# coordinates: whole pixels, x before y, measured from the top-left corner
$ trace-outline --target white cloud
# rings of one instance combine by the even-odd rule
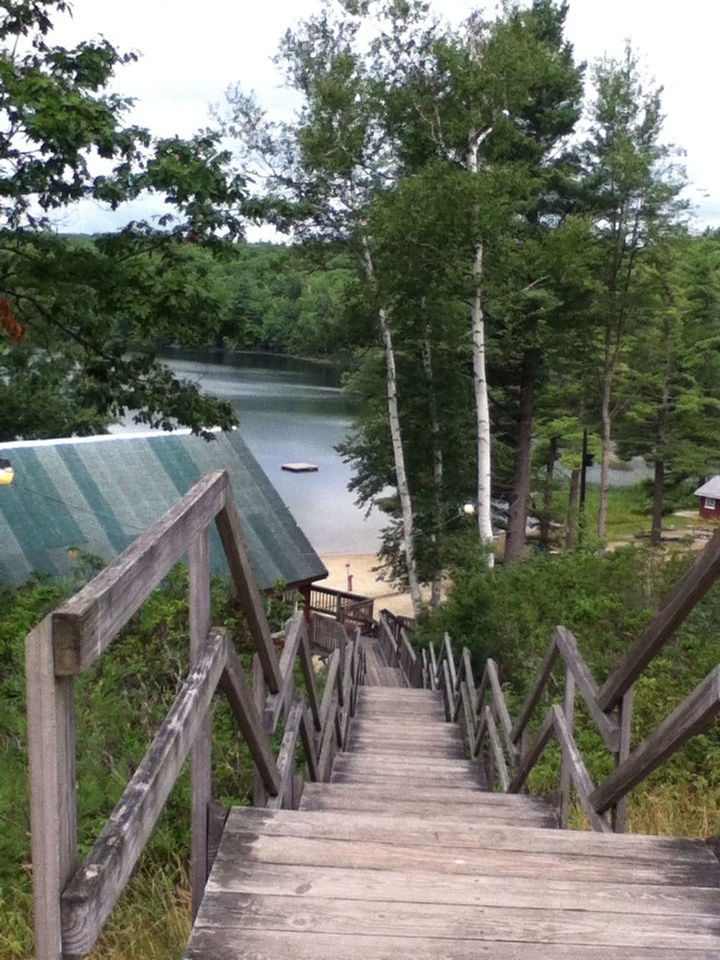
[[[274,109],[282,110],[290,96],[280,88],[282,79],[271,61],[283,32],[320,7],[317,0],[264,0],[255,4],[222,0],[126,0],[122,4],[99,0],[74,0],[74,20],[63,20],[56,36],[67,44],[101,33],[122,49],[142,51],[141,60],[120,70],[115,89],[138,100],[132,119],[161,135],[189,135],[209,123],[209,104],[220,102],[228,85],[240,81],[244,88],[256,90],[261,101]],[[665,87],[666,138],[687,150],[686,167],[691,181],[708,196],[698,206],[708,221],[719,225],[720,193],[716,171],[720,140],[713,107],[717,89],[717,38],[720,34],[720,4],[710,0],[590,0],[571,0],[567,30],[578,58],[591,61],[605,54],[620,58],[627,38],[640,53],[648,70]],[[473,6],[465,0],[446,0],[435,7],[442,16],[460,20]],[[86,209],[77,214],[87,229],[95,214]]]

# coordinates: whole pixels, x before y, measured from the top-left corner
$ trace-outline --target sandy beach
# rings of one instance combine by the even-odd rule
[[[352,592],[375,599],[374,611],[376,619],[381,609],[386,609],[397,615],[412,617],[413,611],[409,592],[396,592],[380,570],[374,570],[379,564],[376,554],[328,554],[321,557],[329,572],[329,576],[326,580],[318,581],[318,585],[345,591],[349,590],[348,573],[352,576]],[[429,590],[423,592],[423,599],[429,603]]]

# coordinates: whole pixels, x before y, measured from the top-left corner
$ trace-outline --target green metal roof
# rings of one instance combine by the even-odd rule
[[[110,562],[168,510],[205,472],[224,468],[229,475],[259,588],[270,588],[279,578],[290,584],[327,577],[327,570],[238,433],[217,433],[212,442],[181,432],[165,434],[111,436],[0,444],[0,457],[10,459],[15,476],[11,485],[0,486],[0,582],[22,584],[34,570],[59,575],[71,573],[76,562],[71,552],[78,550]],[[212,530],[212,565],[214,572],[227,576],[228,571],[218,533]]]

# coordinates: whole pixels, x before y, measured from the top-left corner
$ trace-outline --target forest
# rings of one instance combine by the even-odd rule
[[[339,453],[354,466],[353,487],[361,505],[381,500],[389,520],[379,554],[411,594],[423,642],[448,630],[478,659],[498,658],[511,704],[521,701],[553,624],[562,621],[579,634],[589,665],[601,675],[638,631],[688,561],[659,551],[664,516],[720,466],[720,236],[695,224],[686,202],[681,149],[664,141],[661,84],[643,74],[637,50],[591,64],[579,63],[565,34],[564,0],[505,1],[495,15],[478,11],[457,27],[438,21],[423,0],[348,0],[323,6],[283,36],[277,61],[299,105],[292,120],[277,121],[239,80],[193,139],[163,138],[130,123],[131,102],[110,90],[132,58],[102,38],[68,49],[53,43],[54,22],[71,11],[66,0],[7,0],[0,12],[0,441],[101,433],[127,414],[152,427],[187,426],[211,440],[210,427],[236,425],[234,408],[175,376],[161,357],[174,346],[278,352],[336,362],[358,403],[357,422]],[[80,690],[84,750],[103,759],[82,761],[81,847],[107,813],[174,692],[183,659],[187,619],[180,570],[133,623],[107,669],[111,679],[138,672],[141,679],[104,699],[93,675]],[[0,935],[0,958],[27,957],[31,948],[26,804],[22,643],[26,631],[78,585],[38,579],[17,592],[0,587],[0,740],[3,774],[0,780],[0,912],[9,922]],[[187,932],[187,783],[182,780],[134,884],[93,956],[167,959],[181,955]],[[707,734],[652,781],[631,812],[631,829],[706,835],[716,830],[720,794],[710,760],[718,755],[718,737]],[[638,689],[637,734],[657,723],[699,676],[720,659],[717,604],[706,600]],[[604,553],[613,525],[610,467],[639,456],[652,468],[652,482],[632,495],[650,520],[649,549]],[[54,217],[84,199],[122,211],[124,202],[155,196],[166,211],[160,219],[130,220],[116,233],[89,236],[57,232]],[[248,752],[230,737],[221,732],[220,793],[238,802],[252,790]],[[582,468],[593,458],[600,466],[600,485],[581,507]],[[216,584],[215,611],[246,642],[221,585]],[[504,556],[494,556],[499,501],[508,504]],[[137,667],[154,635],[171,663]],[[554,779],[558,756],[549,755],[533,786],[541,793]],[[527,521],[538,523],[540,556],[528,560]],[[274,228],[274,242],[248,243],[248,227]],[[430,585],[432,613],[423,609],[421,587]],[[455,587],[442,605],[441,585],[449,576]],[[127,720],[142,712],[141,729]]]
[[[198,431],[235,422],[229,406],[176,379],[156,355],[162,345],[220,345],[340,360],[347,385],[362,401],[356,428],[341,452],[353,465],[358,501],[368,504],[393,488],[383,552],[420,609],[420,583],[430,583],[437,602],[448,540],[463,526],[462,505],[470,504],[491,565],[493,500],[508,502],[506,564],[523,559],[528,511],[539,521],[545,547],[552,520],[570,524],[569,547],[583,526],[607,537],[610,460],[641,455],[653,467],[652,542],[658,544],[666,501],[717,469],[718,237],[694,229],[686,204],[680,151],[663,142],[662,88],[642,75],[635,51],[590,65],[577,63],[563,31],[567,5],[551,0],[506,5],[494,19],[477,14],[455,29],[436,20],[421,0],[330,4],[284,36],[277,59],[300,104],[292,122],[276,122],[238,83],[214,111],[214,127],[190,141],[154,139],[151,132],[124,125],[129,104],[104,88],[127,57],[103,40],[69,51],[51,46],[52,15],[65,12],[65,2],[14,3],[4,23],[3,224],[0,436],[6,439],[97,432],[128,411],[150,426],[187,425]],[[71,237],[52,230],[52,213],[85,196],[120,208],[123,201],[150,193],[162,197],[168,212],[157,222],[132,222],[111,236]],[[602,467],[597,515],[577,523],[580,466],[590,457]],[[249,224],[273,225],[284,243],[251,245],[242,239]],[[558,474],[571,480],[562,516],[553,499]],[[106,160],[107,173],[94,177],[87,155],[94,151]],[[72,134],[62,120],[73,112]]]

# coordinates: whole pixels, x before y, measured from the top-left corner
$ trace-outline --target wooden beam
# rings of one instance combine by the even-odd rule
[[[510,784],[510,780],[505,759],[494,718],[490,708],[487,704],[485,707],[485,715],[487,730],[495,763],[495,767],[500,781],[503,792],[508,792]],[[492,790],[492,783],[489,785]]]
[[[591,795],[590,799],[595,809],[602,813],[623,797],[687,741],[707,727],[720,712],[720,665],[718,665],[672,713],[658,726],[654,732],[627,757]]]
[[[209,824],[208,820],[210,803],[212,798],[212,726],[209,708],[202,719],[191,752],[191,891],[192,899],[191,914],[194,921],[200,907],[209,870],[208,843]],[[209,634],[211,613],[210,582],[210,550],[209,527],[205,526],[190,546],[189,553],[189,617],[190,639],[189,661],[191,668],[195,665]]]
[[[308,696],[308,701],[315,729],[319,731],[321,727],[320,708],[320,702],[315,675],[307,630],[307,624],[305,623],[302,631],[299,652],[302,671]]]
[[[148,751],[135,772],[84,862],[65,889],[62,896],[63,952],[72,956],[89,954],[103,925],[130,877],[202,724],[225,665],[226,646],[224,633],[213,631],[199,655],[195,665]]]
[[[296,694],[286,720],[281,746],[278,754],[277,765],[281,778],[280,788],[276,796],[269,798],[268,807],[272,809],[280,809],[283,805],[287,805],[287,801],[292,795],[293,778],[295,770],[295,748],[303,717],[305,707],[301,696]]]
[[[554,635],[553,635],[542,662],[534,683],[523,705],[512,729],[511,736],[514,743],[518,742],[543,693],[551,674],[559,653]]]
[[[560,784],[560,805],[559,824],[562,829],[566,829],[568,824],[571,777],[571,773],[569,765],[570,756],[563,750],[561,769]],[[573,736],[575,707],[575,678],[573,673],[566,664],[563,710],[569,731]]]
[[[620,740],[618,753],[616,759],[616,765],[627,759],[631,751],[632,724],[634,685],[624,695],[619,709],[620,715]],[[613,831],[617,833],[625,832],[627,821],[627,797],[625,796],[612,807],[612,821]]]
[[[258,708],[241,664],[228,633],[224,631],[226,650],[226,661],[220,685],[227,698],[241,732],[248,745],[256,770],[266,790],[273,795],[280,790],[280,776]]]
[[[52,617],[48,616],[29,633],[25,643],[30,801],[35,960],[62,960],[61,892],[77,867],[77,815],[75,791],[75,736],[74,681],[72,677],[55,678],[53,652]]]
[[[222,509],[217,513],[216,523],[222,542],[239,602],[244,612],[256,649],[261,661],[267,685],[271,694],[277,693],[282,681],[277,655],[272,639],[270,629],[250,561],[249,554],[230,486],[228,481],[228,489]]]
[[[553,732],[553,722],[554,716],[551,710],[541,725],[535,737],[525,753],[521,754],[516,772],[506,792],[519,793],[523,786],[527,777],[545,748]]]
[[[515,758],[517,753],[517,749],[512,739],[512,724],[502,689],[499,679],[497,667],[493,659],[488,658],[486,666],[489,684],[492,692],[494,705],[509,749]]]
[[[78,593],[63,603],[52,615],[56,675],[79,675],[92,665],[116,635],[186,552],[190,545],[215,517],[224,504],[228,482],[226,471],[215,471],[204,476],[155,524]]]
[[[302,642],[305,626],[303,612],[299,609],[289,622],[286,631],[285,641],[279,663],[279,671],[281,679],[277,692],[269,696],[266,701],[264,723],[266,731],[274,732],[283,711],[287,714],[293,693],[295,661]]]
[[[568,769],[581,803],[591,825],[595,831],[605,833],[612,833],[611,827],[603,817],[599,816],[591,800],[593,785],[589,775],[567,723],[563,710],[556,703],[551,709],[551,715],[554,729],[562,748],[564,762]]]
[[[656,615],[650,621],[622,661],[606,681],[599,692],[598,702],[601,709],[607,711],[618,705],[624,693],[628,690],[661,648],[672,636],[678,627],[720,577],[720,530],[718,530],[681,579]]]
[[[555,630],[555,641],[562,657],[573,676],[579,692],[589,710],[604,744],[611,753],[617,753],[620,742],[620,727],[604,713],[598,705],[598,686],[585,661],[575,638],[566,627],[558,626]]]

